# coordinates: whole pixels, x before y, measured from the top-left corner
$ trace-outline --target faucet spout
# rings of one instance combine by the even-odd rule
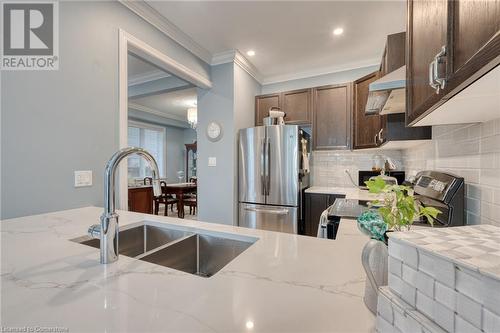
[[[152,170],[153,186],[153,196],[161,196],[161,191],[159,177],[159,170],[155,159],[149,152],[141,148],[133,147],[128,147],[120,150],[113,154],[109,161],[107,162],[104,175],[104,211],[100,218],[100,225],[95,225],[90,227],[89,232],[90,236],[95,237],[100,236],[100,260],[101,264],[106,264],[114,262],[118,259],[118,215],[115,208],[116,199],[115,194],[115,176],[116,170],[120,162],[125,158],[133,154],[137,154],[149,162]]]

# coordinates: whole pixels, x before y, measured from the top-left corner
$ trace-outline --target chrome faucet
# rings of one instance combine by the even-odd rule
[[[106,165],[104,176],[104,211],[100,218],[100,224],[91,225],[88,231],[89,235],[94,238],[100,238],[100,260],[101,264],[106,264],[114,262],[118,260],[118,215],[115,211],[115,172],[120,162],[129,155],[136,154],[148,161],[152,169],[153,187],[153,195],[156,197],[161,195],[161,190],[159,182],[159,173],[157,164],[153,156],[147,151],[141,148],[133,147],[128,147],[117,151],[109,160]]]

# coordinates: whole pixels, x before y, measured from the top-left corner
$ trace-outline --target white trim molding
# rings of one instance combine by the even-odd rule
[[[131,76],[128,77],[128,85],[131,86],[137,85],[164,78],[172,76],[167,73],[163,71],[159,70],[153,70],[155,71],[151,71]]]
[[[122,34],[126,41],[127,45],[127,50],[132,53],[166,71],[199,87],[206,89],[211,88],[212,84],[210,80],[204,76],[180,63],[130,34],[120,29],[120,34]]]
[[[301,72],[290,74],[286,74],[267,77],[262,80],[261,84],[266,85],[283,82],[314,77],[329,74],[335,73],[374,66],[380,66],[380,59],[370,59],[354,63],[346,64],[339,66],[327,67],[319,68]]]
[[[119,54],[119,78],[119,149],[124,148],[128,146],[128,56],[130,52],[151,63],[159,68],[188,82],[201,88],[207,89],[212,87],[212,83],[209,79],[202,75],[178,62],[139,39],[119,28],[118,38]],[[128,196],[127,165],[126,160],[119,165],[119,206],[121,210],[128,210]]]
[[[153,108],[148,107],[140,104],[134,103],[129,101],[128,106],[129,109],[133,109],[134,110],[143,112],[157,116],[168,119],[179,121],[185,123],[189,128],[189,125],[187,121],[187,118],[176,115],[170,114],[165,113]]]
[[[167,36],[210,65],[213,56],[209,52],[171,22],[143,0],[135,0],[131,1],[125,0],[117,0],[123,5],[159,30]]]
[[[255,66],[245,57],[237,50],[231,50],[216,54],[212,57],[211,66],[227,63],[231,63],[232,62],[236,64],[244,70],[250,75],[258,82],[262,84],[263,79],[261,74]]]

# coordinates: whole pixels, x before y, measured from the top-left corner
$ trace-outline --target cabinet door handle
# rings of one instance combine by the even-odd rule
[[[438,88],[438,85],[435,80],[435,60],[433,60],[429,65],[429,85],[435,90],[439,89]]]
[[[429,65],[429,84],[432,88],[436,90],[436,94],[439,94],[440,90],[444,89],[446,85],[446,70],[443,72],[445,73],[444,77],[439,76],[439,70],[441,65],[446,63],[446,46],[442,46],[441,51],[435,56],[433,61]]]
[[[446,70],[444,70],[444,75],[443,77],[439,76],[439,69],[441,65],[446,64],[446,46],[442,46],[441,51],[436,55],[435,60],[435,71],[434,69],[435,77],[435,81],[438,85],[438,88],[436,93],[439,93],[440,89],[444,89],[446,85]]]

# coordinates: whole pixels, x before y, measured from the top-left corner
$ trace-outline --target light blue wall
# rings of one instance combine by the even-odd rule
[[[203,221],[228,224],[233,224],[234,216],[234,128],[233,112],[234,108],[234,63],[212,66],[211,77],[213,86],[211,90],[198,89],[198,173],[198,218]],[[223,136],[219,142],[211,142],[206,137],[206,127],[210,121],[215,121],[222,125]],[[217,167],[208,167],[208,157],[217,157]]]
[[[268,84],[262,86],[262,94],[265,94],[292,90],[333,84],[337,84],[351,82],[377,70],[379,66],[371,66],[349,70],[327,74],[316,76],[300,79]]]
[[[260,93],[260,84],[238,66],[231,63],[212,66],[211,76],[213,85],[211,90],[199,90],[198,95],[198,214],[199,220],[233,225],[237,225],[237,204],[238,198],[237,187],[238,183],[237,176],[237,134],[239,129],[254,126],[254,96]],[[206,125],[212,121],[217,121],[222,125],[223,133],[222,139],[217,142],[210,142],[206,137]],[[208,157],[217,157],[217,167],[208,167]]]
[[[210,67],[191,53],[164,35],[116,1],[99,2],[89,1],[67,2],[62,0],[59,4],[59,21],[60,69],[56,71],[2,71],[1,84],[1,215],[1,219],[93,205],[103,206],[103,172],[106,161],[119,148],[118,123],[119,116],[118,101],[118,34],[120,28],[142,40],[193,70],[208,78]],[[74,170],[93,170],[93,183],[92,187],[74,188]]]
[[[185,146],[186,143],[192,143],[193,131],[196,135],[196,132],[188,127],[187,129],[168,126],[166,128],[167,156],[167,182],[178,182],[177,171],[181,170],[185,172],[186,151]]]

